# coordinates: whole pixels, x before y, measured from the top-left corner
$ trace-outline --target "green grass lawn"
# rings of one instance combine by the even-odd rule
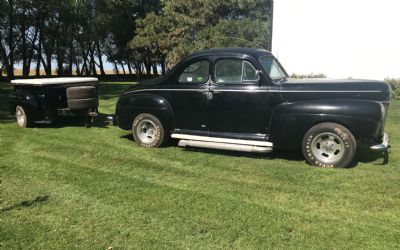
[[[100,110],[102,114],[94,127],[86,130],[80,120],[67,120],[30,129],[18,128],[13,117],[9,116],[7,98],[10,88],[3,86],[0,90],[0,249],[64,249],[68,248],[97,249],[162,248],[214,249],[218,248],[339,249],[400,249],[400,132],[398,128],[400,121],[400,101],[392,102],[386,130],[391,135],[391,146],[388,164],[382,165],[383,159],[370,154],[362,154],[356,167],[349,169],[324,169],[307,166],[299,152],[279,152],[263,155],[256,155],[203,150],[187,150],[176,147],[176,143],[160,149],[150,149],[137,147],[129,133],[118,128],[105,126],[105,115],[113,113],[118,94],[128,85],[102,83],[100,87]]]

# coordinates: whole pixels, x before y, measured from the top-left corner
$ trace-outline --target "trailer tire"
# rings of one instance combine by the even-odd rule
[[[73,99],[80,99],[97,98],[97,92],[96,87],[92,86],[78,86],[76,87],[70,87],[66,89],[67,96],[68,100]]]
[[[72,110],[82,110],[97,109],[98,107],[98,102],[97,98],[89,98],[87,99],[68,99],[68,107]]]

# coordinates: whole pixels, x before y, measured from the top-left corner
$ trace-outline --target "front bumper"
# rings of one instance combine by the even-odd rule
[[[370,149],[376,151],[383,151],[387,149],[389,145],[389,136],[385,133],[384,132],[383,140],[381,144],[371,146]]]

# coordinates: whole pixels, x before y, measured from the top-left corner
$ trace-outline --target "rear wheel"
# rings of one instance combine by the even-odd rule
[[[29,119],[27,114],[25,110],[22,106],[16,106],[16,111],[15,113],[18,126],[22,127],[23,128],[29,127],[31,122]]]
[[[353,161],[356,151],[356,141],[352,133],[348,129],[341,125],[334,123],[321,123],[309,129],[305,135],[302,142],[302,148],[303,154],[309,164],[322,167],[334,167],[341,168],[348,167]]]
[[[165,133],[162,124],[158,118],[150,114],[144,113],[137,116],[134,120],[132,127],[133,136],[135,140],[140,146],[147,147],[160,147],[164,141]]]

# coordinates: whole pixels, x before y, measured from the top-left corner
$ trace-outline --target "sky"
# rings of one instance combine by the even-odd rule
[[[273,41],[272,52],[279,60],[289,74],[294,73],[299,74],[322,73],[331,78],[344,78],[373,79],[382,80],[387,77],[392,78],[400,78],[400,0],[275,0],[274,11]]]

